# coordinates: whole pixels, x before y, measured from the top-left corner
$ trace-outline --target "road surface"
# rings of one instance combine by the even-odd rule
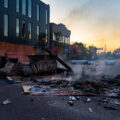
[[[93,97],[92,100],[90,103],[84,103],[83,101],[79,100],[72,106],[68,105],[68,97],[45,97],[35,96],[23,95],[22,93],[22,89],[20,84],[16,84],[12,85],[8,84],[2,80],[0,80],[0,120],[114,120],[120,120],[120,111],[112,110],[108,110],[103,107],[96,102],[95,101]],[[8,99],[12,101],[12,104],[4,105],[2,105],[2,102],[7,99]],[[92,113],[87,109],[90,108],[92,109]]]

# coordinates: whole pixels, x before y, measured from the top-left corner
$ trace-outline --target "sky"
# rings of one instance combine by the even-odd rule
[[[106,44],[107,48],[107,51],[112,51],[115,49],[120,48],[120,0],[41,0],[46,3],[50,5],[50,18],[51,22],[54,22],[58,24],[61,23],[65,24],[67,27],[67,28],[71,30],[71,43],[76,42],[82,42],[87,45],[94,45],[98,47],[99,48],[104,48]]]

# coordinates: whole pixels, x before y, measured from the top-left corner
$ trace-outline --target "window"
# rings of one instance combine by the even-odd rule
[[[53,35],[53,41],[56,41],[56,37],[54,32]]]
[[[26,0],[22,0],[22,14],[25,15],[26,15]]]
[[[46,28],[46,42],[48,42],[48,30]]]
[[[8,0],[4,0],[4,7],[7,8],[8,8]]]
[[[41,20],[40,19],[40,13],[39,15],[40,8],[38,4],[37,6],[37,21]]]
[[[8,15],[6,13],[4,16],[4,36],[7,37],[8,37]]]
[[[16,22],[16,36],[18,39],[19,35],[19,19],[17,17]]]
[[[19,0],[16,0],[16,12],[20,13],[19,12]]]
[[[40,31],[40,27],[38,25],[37,27],[37,40],[39,40]]]
[[[63,43],[65,43],[65,37],[63,35]]]
[[[28,18],[29,16],[31,19],[32,14],[31,16],[32,12],[32,1],[30,0],[28,0]]]
[[[61,37],[60,35],[60,40],[59,40],[62,44],[63,42],[62,35]]]
[[[46,24],[48,24],[48,12],[46,8]]]
[[[31,39],[31,23],[28,23],[28,37],[30,41]]]
[[[24,39],[26,32],[26,25],[24,20],[22,23],[22,36]]]
[[[68,44],[70,44],[70,37],[68,37]]]
[[[65,42],[67,45],[68,41],[67,37],[65,37],[65,38]]]

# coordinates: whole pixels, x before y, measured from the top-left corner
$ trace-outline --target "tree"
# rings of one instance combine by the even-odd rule
[[[76,59],[87,59],[89,55],[89,51],[87,47],[84,45],[86,44],[84,44],[80,42],[80,43],[77,42],[73,44],[73,50],[74,48],[73,53],[73,57]]]

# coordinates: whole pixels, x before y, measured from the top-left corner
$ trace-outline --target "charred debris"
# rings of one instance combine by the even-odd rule
[[[10,60],[9,62],[5,63],[5,58],[1,58],[0,61],[0,68],[1,66],[0,73],[0,78],[10,84],[16,84],[20,83],[21,86],[24,94],[28,94],[34,96],[69,96],[71,100],[67,100],[69,105],[74,105],[77,100],[82,100],[87,102],[91,102],[93,100],[97,101],[100,104],[104,106],[104,108],[111,110],[120,110],[120,78],[119,74],[116,78],[112,78],[108,76],[103,76],[98,79],[94,78],[91,79],[89,75],[86,75],[84,68],[83,68],[81,77],[79,79],[75,79],[74,74],[72,68],[59,58],[53,55],[49,52],[46,53],[48,54],[44,56],[42,55],[28,56],[30,61],[29,64],[16,62],[16,60]],[[62,66],[62,68],[58,67],[58,61]],[[92,109],[89,110],[92,111]]]

